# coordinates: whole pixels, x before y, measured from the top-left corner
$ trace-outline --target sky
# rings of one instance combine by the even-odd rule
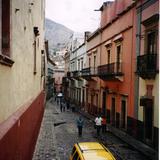
[[[46,11],[45,9],[46,18],[48,18],[58,23],[62,24],[72,30],[76,32],[80,32],[82,33],[86,31],[90,31],[92,32],[98,28],[100,23],[100,11],[94,11],[95,9],[99,9],[106,0],[46,0]]]

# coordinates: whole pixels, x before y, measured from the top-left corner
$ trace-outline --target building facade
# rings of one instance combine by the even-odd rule
[[[52,96],[53,98],[54,90],[54,69],[56,64],[54,63],[50,56],[49,52],[48,41],[45,41],[45,45],[47,58],[47,63],[46,78],[47,78],[46,85],[46,98],[47,100],[51,98]]]
[[[159,49],[158,44],[159,46],[159,32],[158,28],[159,20],[159,0],[152,0],[150,1],[138,1],[136,8],[136,19],[137,23],[136,30],[137,28],[136,35],[136,53],[137,66],[136,73],[137,73],[135,89],[135,97],[139,97],[136,102],[137,110],[137,117],[137,122],[138,138],[147,144],[153,147],[158,150],[158,146],[159,124],[159,89],[158,91],[159,85]]]
[[[54,81],[54,91],[55,93],[59,93],[62,92],[62,82],[64,75],[64,69],[54,69],[54,77],[53,75]]]
[[[82,71],[82,78],[86,80],[85,90],[86,94],[85,109],[89,113],[95,115],[101,113],[101,109],[100,102],[101,104],[100,97],[100,80],[98,76],[97,75],[97,68],[100,64],[100,48],[99,46],[101,38],[100,29],[97,29],[95,32],[88,36],[90,38],[87,38],[86,53],[87,53],[86,58],[86,65]]]
[[[45,95],[44,90],[44,82],[45,76],[44,71],[44,65],[45,61],[44,57],[45,53],[44,36],[44,15],[45,1],[33,1],[32,3],[28,0],[23,1],[17,0],[0,0],[0,27],[0,74],[0,120],[0,159],[25,159],[27,160],[32,159],[34,148],[38,134],[43,114],[44,108]]]
[[[136,125],[136,120],[137,118],[135,114],[134,99],[133,100],[134,94],[135,58],[135,36],[134,36],[136,32],[135,27],[135,14],[136,16],[135,3],[132,1],[126,1],[122,0],[124,1],[120,1],[108,2],[104,3],[100,10],[101,10],[102,19],[101,20],[101,43],[100,66],[98,66],[98,75],[101,80],[101,99],[102,113],[106,115],[108,121],[112,126],[123,130],[132,136],[136,135],[135,131]]]
[[[64,77],[62,79],[62,88],[63,86],[62,91],[63,91],[65,100],[69,100],[70,99],[69,92],[70,94],[69,83],[69,78],[70,74],[69,70],[71,69],[69,69],[70,63],[70,55],[71,49],[70,51],[71,46],[70,45],[67,49],[67,51],[64,56],[65,67],[64,68]]]
[[[139,0],[135,1],[131,0],[116,0],[112,2],[104,2],[99,11],[101,11],[101,16],[100,27],[94,32],[87,37],[86,46],[86,63],[81,69],[81,59],[78,53],[80,48],[73,51],[70,56],[70,73],[68,77],[70,78],[70,97],[76,104],[83,101],[83,95],[84,97],[84,110],[93,115],[101,114],[107,118],[107,122],[110,126],[118,129],[128,134],[154,148],[154,149],[158,149],[158,140],[159,126],[158,122],[159,118],[159,102],[158,98],[159,92],[159,86],[158,82],[159,78],[159,67],[158,63],[159,51],[158,45],[159,43],[158,39],[159,7],[159,0]],[[83,78],[83,84],[78,81]]]

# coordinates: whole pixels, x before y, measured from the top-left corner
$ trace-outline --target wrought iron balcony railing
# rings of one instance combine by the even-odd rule
[[[76,70],[76,71],[71,72],[71,76],[73,79],[80,80],[81,75],[81,71]]]
[[[69,78],[71,76],[71,72],[67,72],[67,77]]]
[[[68,78],[67,77],[63,77],[62,79],[62,83],[64,86],[68,86],[69,84]]]
[[[82,72],[81,74],[83,76],[81,77],[86,76],[94,76],[92,77],[97,76],[97,67],[91,67],[87,68],[82,69],[81,73]]]
[[[98,76],[103,79],[111,79],[116,77],[114,76],[123,76],[122,67],[122,63],[120,62],[116,62],[114,63],[107,64],[99,66],[98,67]]]
[[[145,55],[141,55],[137,57],[137,72],[136,72],[141,78],[146,79],[154,79],[158,71],[157,62],[157,54],[143,54]]]
[[[72,74],[73,72],[73,77],[79,77],[80,75],[80,71],[73,71]]]

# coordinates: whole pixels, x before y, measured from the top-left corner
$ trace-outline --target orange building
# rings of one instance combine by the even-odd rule
[[[88,83],[86,87],[86,92],[88,92],[88,96],[86,99],[88,106],[88,111],[93,114],[101,113],[101,114],[106,116],[108,123],[115,127],[120,128],[125,131],[132,135],[136,135],[135,129],[136,127],[136,120],[134,106],[134,90],[135,68],[136,59],[135,48],[136,48],[135,43],[136,39],[135,35],[136,31],[135,25],[136,21],[136,9],[135,4],[132,0],[124,1],[126,0],[121,1],[105,2],[100,9],[101,13],[101,24],[100,28],[91,35],[88,39],[87,47],[88,63],[88,73],[84,72],[83,78],[88,79]]]
[[[123,129],[129,133],[129,134],[134,135],[135,122],[136,116],[135,118],[134,101],[134,86],[135,64],[135,35],[136,31],[135,26],[136,21],[135,17],[136,13],[135,4],[132,0],[128,1],[122,0],[124,1],[116,1],[111,3],[105,3],[101,8],[101,16],[102,14],[101,27],[102,32],[101,41],[101,46],[100,44],[101,49],[100,66],[98,66],[98,74],[101,80],[102,93],[102,106],[103,110],[107,109],[106,113],[108,121],[115,127]]]
[[[108,123],[112,126],[120,129],[151,146],[157,149],[158,147],[158,133],[159,129],[158,124],[158,109],[159,105],[158,100],[158,81],[159,77],[158,70],[158,22],[159,18],[158,9],[158,1],[156,0],[145,1],[121,0],[116,0],[113,2],[105,2],[99,10],[101,13],[101,19],[100,28],[90,35],[87,41],[87,67],[82,70],[82,77],[88,81],[85,87],[86,93],[86,109],[89,113],[94,115],[99,114],[105,115]]]

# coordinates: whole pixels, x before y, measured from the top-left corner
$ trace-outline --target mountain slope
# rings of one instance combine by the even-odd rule
[[[72,37],[73,31],[64,26],[53,21],[46,18],[45,21],[45,39],[48,40],[49,44],[49,50],[51,53],[51,55],[54,51],[64,47],[70,39]]]

